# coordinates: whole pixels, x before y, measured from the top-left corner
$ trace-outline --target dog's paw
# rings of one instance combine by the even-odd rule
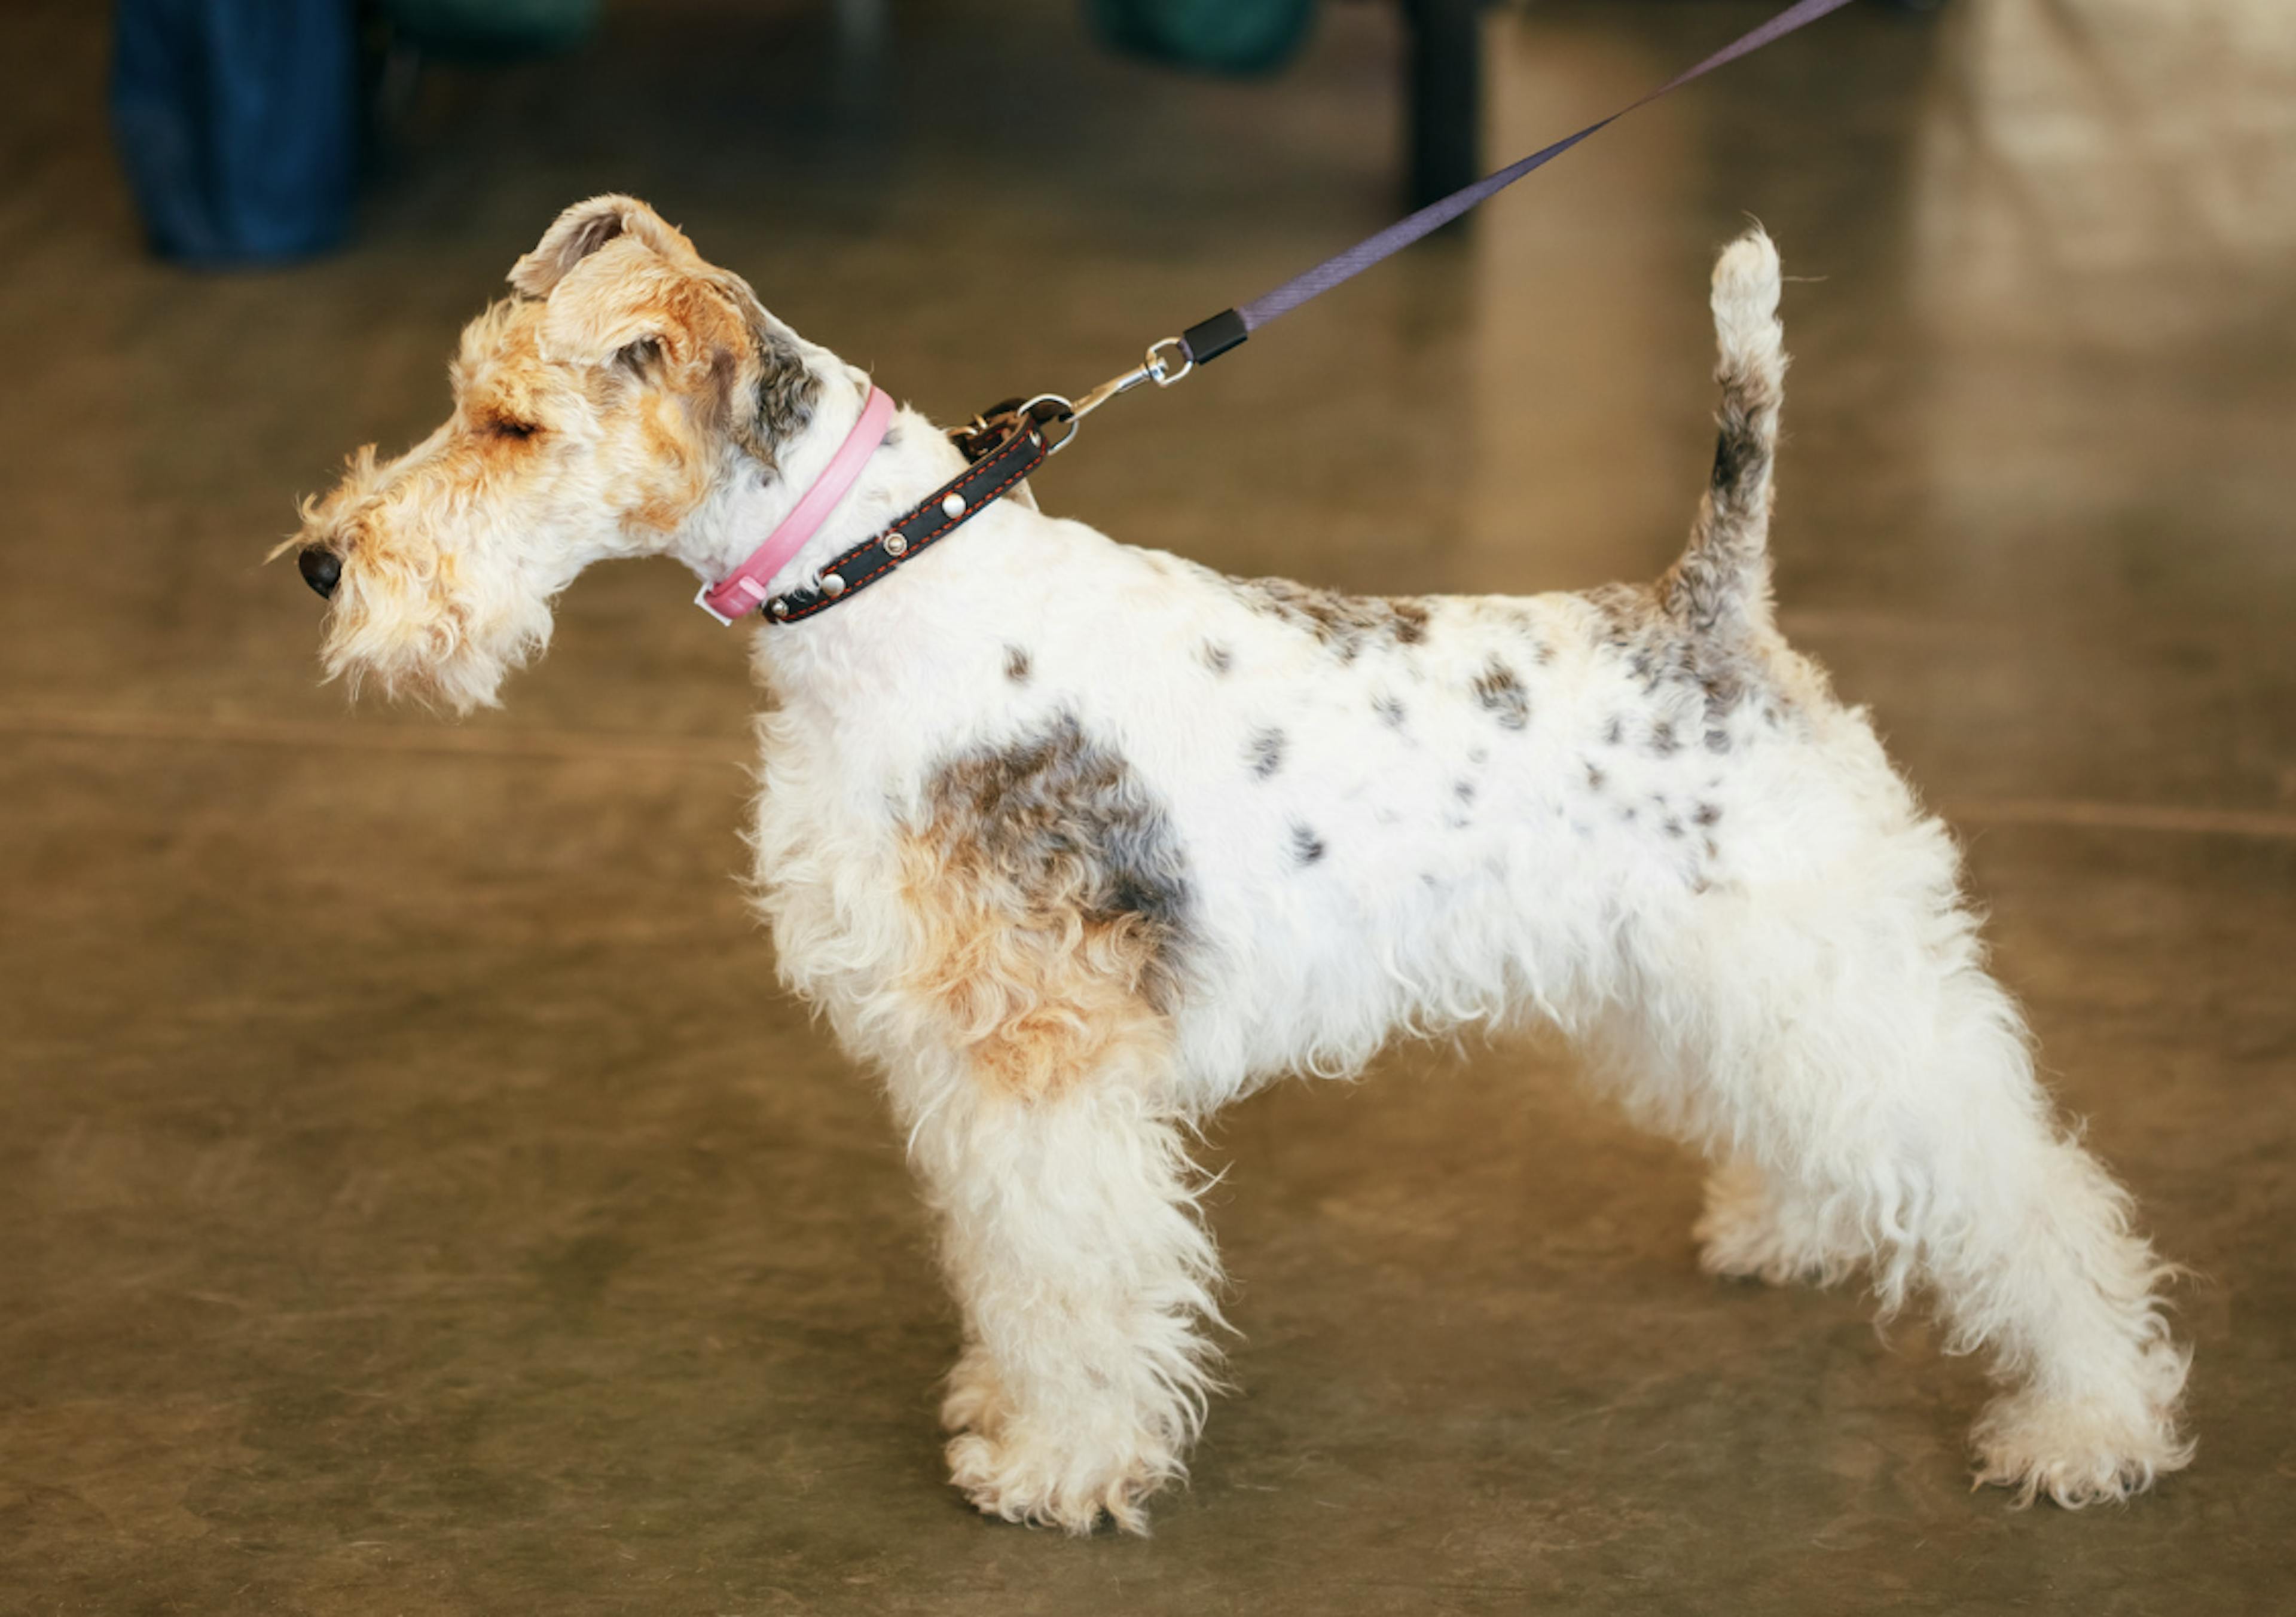
[[[2100,1502],[2120,1502],[2149,1488],[2158,1476],[2189,1465],[2196,1446],[2176,1430],[2175,1389],[2182,1385],[2186,1354],[2162,1343],[2146,1352],[2146,1387],[2083,1398],[2046,1397],[2030,1388],[2004,1396],[1987,1408],[1972,1433],[1977,1465],[1975,1485],[1997,1485],[2013,1490],[2020,1508],[2044,1496],[2069,1509]]]
[[[1846,1275],[1853,1263],[1833,1248],[1816,1219],[1779,1207],[1758,1168],[1735,1161],[1715,1170],[1708,1180],[1704,1208],[1692,1232],[1700,1247],[1700,1267],[1709,1275],[1756,1280],[1776,1286],[1798,1283],[1830,1284]]]
[[[953,1482],[981,1513],[1013,1523],[1057,1527],[1075,1535],[1090,1534],[1103,1515],[1123,1531],[1144,1536],[1149,1529],[1142,1500],[1182,1467],[1169,1447],[1146,1433],[1110,1449],[1080,1450],[1074,1444],[1054,1441],[1025,1419],[1006,1416],[994,1436],[977,1429],[961,1433],[946,1450]]]

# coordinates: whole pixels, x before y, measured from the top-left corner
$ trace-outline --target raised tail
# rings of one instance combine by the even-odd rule
[[[1786,361],[1777,312],[1781,282],[1778,255],[1767,233],[1756,226],[1723,250],[1713,273],[1711,299],[1718,335],[1718,436],[1711,478],[1701,502],[1687,549],[1660,585],[1666,608],[1701,633],[1727,633],[1767,625],[1771,611],[1767,531],[1774,494],[1772,472]]]

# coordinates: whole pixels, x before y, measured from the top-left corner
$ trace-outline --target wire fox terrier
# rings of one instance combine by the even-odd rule
[[[1783,375],[1777,255],[1759,229],[1727,248],[1714,272],[1720,443],[1685,554],[1658,583],[1533,597],[1352,598],[1278,580],[1240,581],[1003,499],[956,541],[818,617],[757,633],[754,666],[767,695],[754,837],[758,895],[786,982],[827,1013],[849,1053],[882,1074],[941,1235],[964,1335],[942,1408],[953,1482],[983,1513],[1087,1532],[1101,1516],[1144,1531],[1144,1498],[1183,1472],[1213,1380],[1218,1271],[1187,1143],[1214,1110],[1275,1075],[1356,1071],[1394,1033],[1536,1020],[1560,1025],[1635,1116],[1704,1150],[1715,1164],[1696,1233],[1710,1273],[1825,1283],[1865,1267],[1884,1311],[1926,1287],[1957,1350],[1988,1349],[2005,1390],[1974,1425],[1979,1479],[2069,1505],[2125,1498],[2192,1457],[2177,1421],[2190,1353],[2173,1342],[2155,1292],[2170,1271],[2131,1226],[2131,1200],[2051,1115],[2017,1009],[1986,971],[1952,837],[1892,769],[1869,723],[1774,626],[1766,542]],[[470,710],[547,643],[553,598],[593,561],[662,554],[721,579],[816,482],[872,396],[870,377],[793,332],[643,203],[610,195],[570,208],[510,273],[513,290],[463,331],[446,424],[388,464],[365,448],[289,546],[331,606],[323,654],[329,674]],[[830,519],[774,578],[792,590],[964,466],[945,433],[904,409]]]

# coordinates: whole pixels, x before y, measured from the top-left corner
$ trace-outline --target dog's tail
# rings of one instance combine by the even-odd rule
[[[1669,609],[1703,633],[1766,626],[1771,612],[1767,529],[1774,497],[1773,464],[1786,361],[1777,313],[1781,278],[1778,255],[1767,234],[1758,225],[1725,249],[1713,272],[1711,302],[1718,334],[1718,437],[1711,478],[1700,506],[1688,548],[1660,585]]]

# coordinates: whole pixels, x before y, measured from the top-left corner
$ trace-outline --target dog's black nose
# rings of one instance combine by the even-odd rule
[[[298,564],[301,576],[312,589],[324,598],[332,596],[340,579],[342,564],[332,551],[317,548],[307,548],[299,552]]]

